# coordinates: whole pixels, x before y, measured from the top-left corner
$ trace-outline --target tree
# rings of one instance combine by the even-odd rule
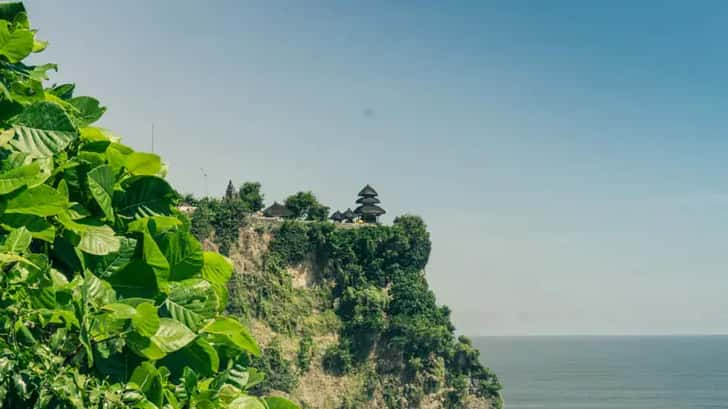
[[[243,204],[248,208],[251,213],[259,211],[263,208],[264,197],[261,191],[261,184],[258,182],[246,182],[239,188],[239,197]]]
[[[288,197],[285,202],[286,207],[293,213],[292,217],[312,221],[325,221],[328,217],[329,209],[330,208],[321,204],[313,193],[309,191],[305,192],[299,192],[294,195]]]
[[[235,192],[235,188],[231,180],[230,180],[227,186],[224,198],[226,200],[232,200],[236,198]]]

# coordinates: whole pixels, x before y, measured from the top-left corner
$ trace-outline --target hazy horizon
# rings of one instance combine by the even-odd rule
[[[432,232],[433,251],[426,275],[440,303],[450,305],[458,332],[471,335],[728,334],[728,217],[727,116],[728,59],[722,40],[727,33],[728,3],[633,2],[588,3],[575,1],[442,3],[370,2],[366,3],[221,1],[209,5],[190,1],[51,1],[26,0],[34,28],[51,46],[33,60],[60,64],[51,82],[76,81],[78,94],[95,95],[110,109],[100,124],[113,130],[135,149],[151,150],[151,125],[155,124],[155,149],[170,165],[169,179],[179,191],[205,195],[201,167],[208,175],[210,195],[222,195],[227,182],[261,181],[268,204],[300,190],[311,190],[332,209],[352,207],[357,191],[368,182],[379,191],[387,222],[400,213],[422,215]]]

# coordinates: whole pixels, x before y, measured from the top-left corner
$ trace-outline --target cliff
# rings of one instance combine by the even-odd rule
[[[250,363],[266,373],[266,381],[258,386],[260,392],[283,395],[299,403],[302,408],[502,408],[498,378],[479,363],[479,354],[465,337],[456,338],[447,307],[437,305],[423,273],[430,251],[429,235],[420,217],[405,216],[397,219],[392,226],[370,225],[348,229],[328,222],[278,222],[250,217],[239,227],[237,239],[227,246],[236,271],[229,288],[228,312],[248,322],[256,338],[264,348],[264,359]],[[206,245],[214,246],[214,236]]]

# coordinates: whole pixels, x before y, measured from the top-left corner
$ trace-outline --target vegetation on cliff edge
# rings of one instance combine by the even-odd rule
[[[418,216],[400,216],[391,226],[373,225],[355,228],[338,228],[330,222],[285,221],[277,228],[272,228],[272,237],[260,272],[237,275],[231,283],[231,311],[245,318],[262,320],[278,333],[292,335],[300,340],[334,331],[338,336],[338,343],[321,352],[321,363],[329,373],[340,376],[356,374],[365,378],[363,390],[352,392],[342,407],[357,407],[371,399],[377,391],[389,408],[416,407],[427,395],[439,394],[445,407],[461,408],[468,398],[474,396],[492,400],[497,408],[500,404],[500,384],[495,374],[480,364],[478,352],[465,337],[456,338],[448,307],[437,305],[433,292],[429,289],[423,272],[432,246],[425,224]],[[320,274],[312,288],[293,287],[287,268],[312,261],[319,266]],[[282,358],[280,353],[270,353],[266,359],[277,358],[277,363],[266,362],[262,367],[274,367],[279,374],[281,367],[296,365],[302,377],[310,364],[310,345],[302,342],[295,360]],[[296,385],[292,369],[286,383],[277,385],[262,383],[263,390],[276,389],[291,393]],[[320,313],[329,311],[335,314],[335,321]],[[281,348],[274,343],[272,349]]]

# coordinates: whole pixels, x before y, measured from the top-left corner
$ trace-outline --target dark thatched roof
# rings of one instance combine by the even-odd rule
[[[356,208],[354,212],[361,215],[370,215],[379,216],[385,214],[386,212],[384,209],[376,205],[372,204],[373,205],[363,205]]]
[[[344,216],[341,212],[337,210],[337,211],[333,213],[330,217],[330,219],[335,221],[338,222],[344,220]]]
[[[361,197],[355,201],[357,202],[355,203],[361,204],[368,205],[381,203],[379,199],[375,197]]]
[[[358,193],[358,196],[367,197],[373,197],[378,195],[378,194],[375,189],[368,184]]]
[[[343,214],[344,219],[349,220],[353,220],[355,217],[356,219],[356,214],[349,208]]]
[[[270,206],[263,210],[263,214],[267,217],[288,217],[292,215],[291,210],[284,205],[277,203],[279,202],[275,202]]]

